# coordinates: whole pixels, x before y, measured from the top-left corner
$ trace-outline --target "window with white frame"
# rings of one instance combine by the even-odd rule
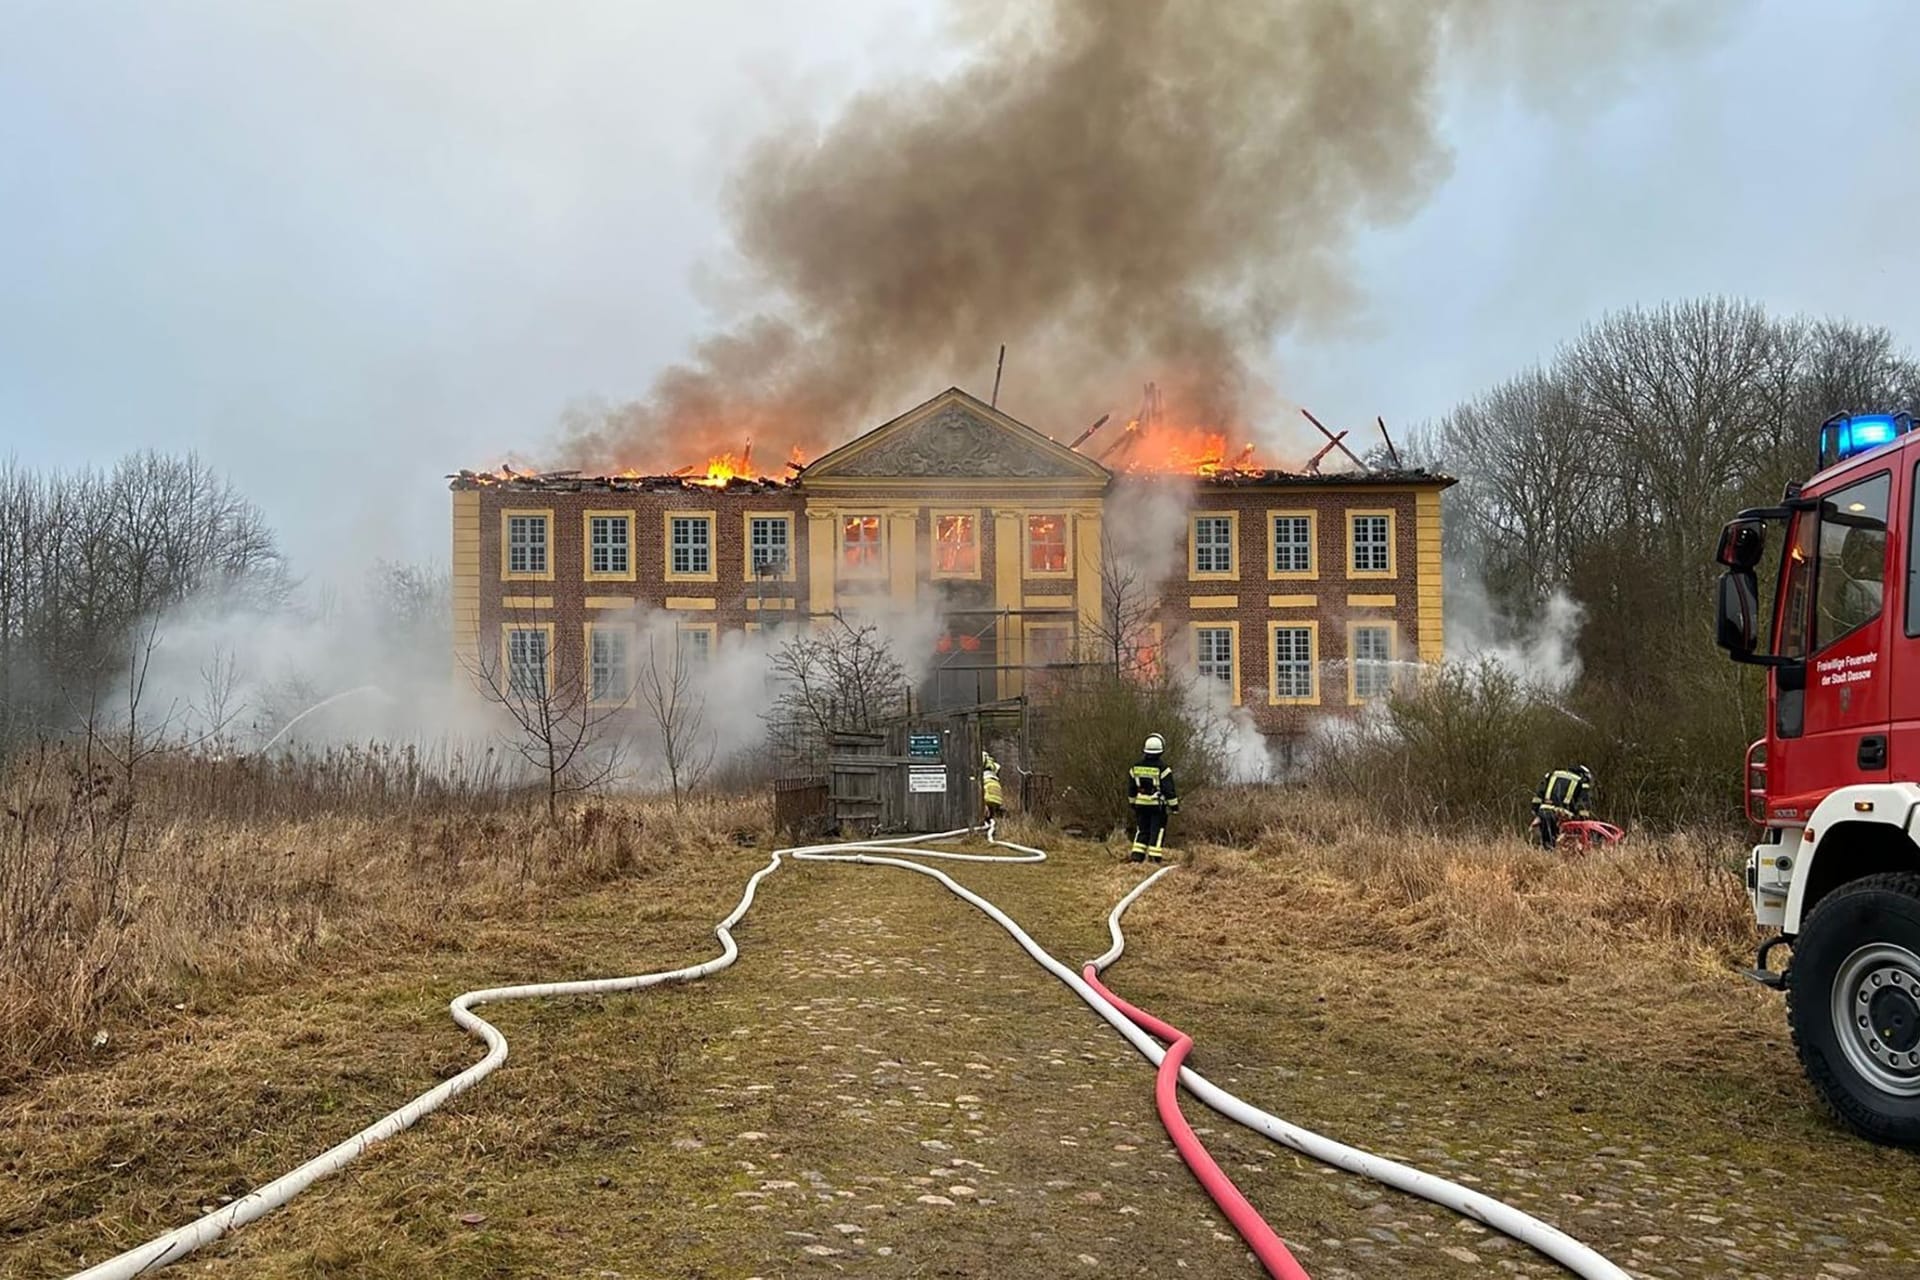
[[[699,576],[712,574],[712,524],[709,516],[673,516],[670,520],[669,538],[670,544],[670,565],[672,574],[682,576]]]
[[[548,572],[549,531],[547,515],[542,514],[508,515],[507,545],[508,553],[508,572],[512,574],[543,574]]]
[[[881,518],[878,514],[847,516],[842,521],[842,563],[844,571],[851,576],[869,576],[884,573],[883,531]]]
[[[1200,627],[1195,629],[1196,671],[1203,680],[1217,680],[1231,687],[1234,675],[1233,630],[1228,627]]]
[[[1028,516],[1028,560],[1027,569],[1030,574],[1062,574],[1068,572],[1068,548],[1067,517],[1063,514],[1043,514]]]
[[[1356,514],[1351,517],[1352,570],[1356,572],[1383,573],[1391,570],[1391,520],[1385,514]]]
[[[790,521],[784,516],[750,517],[748,524],[750,566],[755,575],[781,576],[787,572],[790,561]]]
[[[592,515],[588,517],[589,571],[595,575],[624,575],[631,572],[632,559],[631,540],[631,518],[625,515]]]
[[[625,627],[595,626],[589,630],[590,641],[589,666],[591,697],[594,702],[623,703],[632,693],[631,660],[632,635]]]
[[[1391,691],[1393,648],[1393,633],[1390,625],[1360,625],[1353,628],[1353,692],[1356,699],[1365,700],[1385,695]]]
[[[1313,629],[1304,627],[1276,627],[1273,632],[1273,696],[1278,699],[1304,700],[1314,696],[1314,680]]]
[[[683,627],[677,634],[677,661],[687,668],[704,668],[711,661],[714,636],[714,630],[704,627]]]
[[[939,513],[934,517],[935,571],[939,575],[976,576],[980,568],[980,554],[977,517],[970,513]]]
[[[536,700],[546,696],[548,676],[548,632],[543,628],[510,628],[506,634],[508,681],[509,692],[517,697]]]
[[[1280,574],[1309,573],[1313,568],[1312,517],[1305,515],[1278,515],[1273,518],[1273,571]]]
[[[1195,516],[1192,522],[1193,568],[1197,574],[1231,574],[1233,570],[1233,518],[1223,515]]]

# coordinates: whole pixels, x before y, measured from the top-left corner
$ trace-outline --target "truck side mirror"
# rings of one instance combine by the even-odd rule
[[[1765,550],[1766,528],[1764,521],[1755,519],[1735,519],[1723,528],[1716,554],[1716,561],[1728,570],[1750,572],[1757,567]]]
[[[1731,568],[1719,578],[1716,644],[1737,659],[1753,655],[1758,643],[1758,596],[1755,575],[1751,568]]]

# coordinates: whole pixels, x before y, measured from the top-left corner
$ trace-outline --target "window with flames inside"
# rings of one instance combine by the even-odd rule
[[[843,520],[842,537],[842,565],[846,575],[855,577],[879,575],[884,570],[881,519],[878,515],[849,516]]]
[[[1028,519],[1028,572],[1036,574],[1064,574],[1068,570],[1066,519],[1062,514],[1031,515]]]
[[[968,513],[939,514],[935,519],[935,571],[941,575],[974,576],[979,573],[980,557],[976,518]]]

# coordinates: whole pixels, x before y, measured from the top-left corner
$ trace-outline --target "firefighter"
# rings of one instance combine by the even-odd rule
[[[1544,776],[1533,797],[1532,806],[1537,820],[1541,845],[1547,849],[1555,848],[1559,838],[1561,822],[1571,818],[1586,819],[1592,817],[1593,771],[1584,764],[1572,770],[1555,770]]]
[[[983,762],[982,785],[982,797],[986,814],[987,829],[990,836],[1003,811],[1004,795],[999,774],[999,764],[987,755]]]
[[[1127,795],[1134,817],[1134,832],[1130,856],[1132,862],[1148,861],[1163,862],[1165,838],[1169,816],[1178,812],[1179,803],[1172,771],[1164,762],[1164,739],[1157,733],[1146,738],[1143,757],[1128,770]]]

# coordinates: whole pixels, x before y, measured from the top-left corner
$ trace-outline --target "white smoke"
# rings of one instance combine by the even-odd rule
[[[1464,571],[1449,578],[1446,602],[1446,657],[1450,660],[1491,660],[1531,686],[1556,695],[1568,692],[1581,674],[1576,642],[1585,616],[1582,606],[1563,590],[1555,589],[1532,620],[1518,622],[1494,604],[1478,576]]]

